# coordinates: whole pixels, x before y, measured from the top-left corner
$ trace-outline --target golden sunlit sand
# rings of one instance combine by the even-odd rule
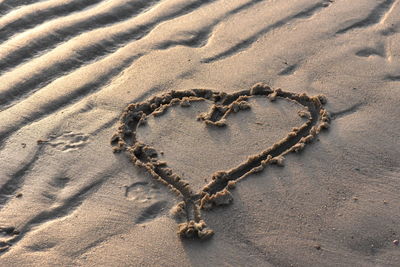
[[[398,266],[400,261],[400,188],[399,184],[400,170],[400,0],[201,0],[0,0],[0,266]]]

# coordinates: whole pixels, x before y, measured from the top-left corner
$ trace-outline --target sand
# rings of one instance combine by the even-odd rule
[[[0,266],[399,266],[400,260],[400,185],[400,93],[400,0],[280,0],[222,0],[216,1],[174,0],[152,1],[128,0],[0,0]]]

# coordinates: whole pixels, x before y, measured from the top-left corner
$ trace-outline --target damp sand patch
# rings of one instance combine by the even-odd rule
[[[274,90],[264,84],[256,84],[250,89],[230,94],[206,89],[197,89],[182,91],[174,91],[153,97],[143,102],[130,104],[122,114],[117,132],[113,136],[111,142],[115,152],[126,152],[133,163],[148,172],[157,180],[170,188],[182,200],[174,209],[175,213],[180,215],[185,221],[180,224],[178,233],[182,237],[190,237],[207,238],[213,235],[213,231],[207,227],[201,216],[201,210],[209,210],[216,206],[231,204],[233,199],[230,192],[237,183],[255,173],[262,172],[268,165],[275,164],[283,167],[285,155],[292,152],[300,152],[307,144],[312,142],[320,131],[329,127],[330,118],[328,112],[322,107],[326,100],[322,95],[310,97],[305,94],[295,94],[278,89]],[[198,166],[190,166],[184,162],[189,159]]]

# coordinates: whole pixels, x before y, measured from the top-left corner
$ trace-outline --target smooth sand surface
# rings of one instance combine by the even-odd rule
[[[0,266],[400,266],[400,261],[400,201],[400,0],[151,0],[0,0]],[[141,102],[172,90],[208,89],[228,94],[249,89],[258,81],[294,94],[324,95],[328,102],[323,106],[330,114],[330,128],[322,132],[300,152],[285,154],[284,167],[269,164],[261,171],[238,181],[234,189],[229,189],[233,203],[201,211],[201,217],[215,234],[207,240],[178,237],[178,224],[186,221],[176,216],[177,205],[183,199],[143,169],[132,164],[127,153],[114,153],[110,141],[118,126],[121,115],[128,104]],[[272,102],[265,95],[247,100],[250,108],[227,116],[226,127],[217,127],[196,119],[199,114],[208,111],[212,104],[209,100],[171,107],[161,116],[148,116],[146,124],[138,128],[134,136],[163,154],[158,156],[177,174],[183,177],[196,191],[209,182],[216,171],[227,171],[254,155],[272,146],[305,121],[297,112],[305,108],[280,96]]]

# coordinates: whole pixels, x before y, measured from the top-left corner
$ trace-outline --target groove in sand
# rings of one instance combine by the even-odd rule
[[[207,238],[213,235],[213,231],[207,228],[201,216],[200,209],[209,209],[214,206],[228,204],[232,201],[232,197],[228,189],[233,188],[235,184],[251,174],[263,171],[265,167],[271,164],[283,165],[284,156],[291,152],[298,152],[303,149],[306,144],[311,142],[321,130],[329,127],[330,118],[328,112],[322,107],[326,100],[323,96],[310,97],[305,94],[296,94],[284,91],[280,89],[274,90],[264,84],[258,83],[250,89],[230,94],[204,89],[196,89],[184,91],[174,91],[153,97],[146,101],[129,105],[122,114],[117,132],[113,135],[111,143],[115,152],[125,151],[133,163],[149,172],[154,178],[167,186],[183,200],[176,208],[177,212],[183,212],[186,216],[187,221],[179,225],[179,236],[184,237],[190,237]],[[179,177],[173,170],[167,167],[167,163],[158,160],[156,149],[137,140],[136,133],[140,125],[145,122],[148,115],[161,116],[167,109],[176,105],[188,106],[191,102],[209,100],[215,103],[207,114],[201,114],[198,118],[211,127],[224,127],[226,123],[226,117],[231,113],[250,108],[246,100],[255,96],[266,96],[272,101],[278,97],[289,101],[293,101],[305,107],[308,111],[301,115],[307,117],[307,122],[300,126],[295,128],[283,139],[278,141],[270,147],[253,156],[249,156],[247,160],[236,167],[226,171],[218,171],[212,175],[212,181],[206,185],[198,192],[193,192],[188,182]]]

